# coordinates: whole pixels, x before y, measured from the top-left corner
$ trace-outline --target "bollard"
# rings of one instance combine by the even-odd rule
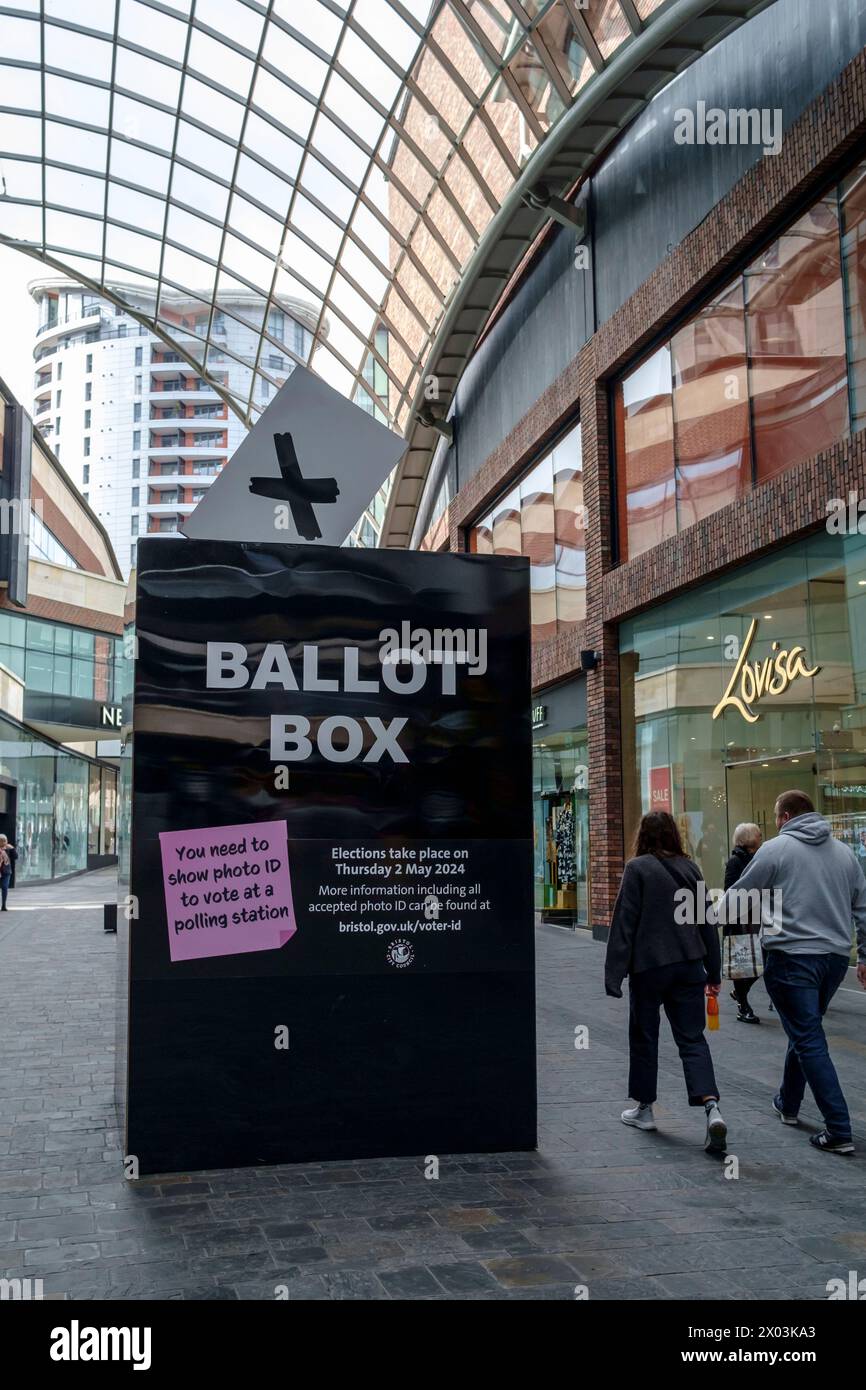
[[[117,933],[117,903],[106,903],[104,906],[104,933]]]

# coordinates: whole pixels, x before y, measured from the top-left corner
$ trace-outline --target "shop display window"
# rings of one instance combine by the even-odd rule
[[[569,926],[587,926],[589,922],[589,826],[588,749],[586,730],[538,735],[533,750],[535,869],[535,907],[543,920]]]
[[[527,471],[471,528],[468,547],[474,554],[523,555],[530,560],[530,571],[533,642],[548,639],[585,617],[586,566],[585,561],[585,529],[580,432],[579,425],[562,438],[555,448]]]

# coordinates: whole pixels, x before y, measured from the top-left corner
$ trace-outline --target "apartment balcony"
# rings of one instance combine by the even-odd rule
[[[147,481],[149,489],[176,489],[187,484],[191,475],[185,474],[182,470],[182,466],[178,465],[177,469],[171,473],[157,474],[148,474]]]
[[[226,411],[222,410],[214,415],[189,414],[185,417],[189,428],[197,432],[204,430],[210,430],[225,431],[228,423],[228,417]]]
[[[183,371],[191,372],[193,370],[187,361],[180,354],[168,352],[157,358],[151,355],[150,368],[151,375],[176,377]]]
[[[216,452],[227,455],[227,445],[211,443],[196,445],[184,442],[182,438],[178,437],[173,439],[163,439],[158,442],[152,441],[146,451],[150,459],[158,460],[167,460],[176,456],[181,452],[185,458],[194,459],[202,459],[211,456]],[[219,462],[226,461],[224,456]]]
[[[149,520],[151,517],[162,518],[172,516],[176,514],[183,516],[187,515],[193,510],[196,503],[173,500],[165,503],[147,503],[146,510]]]
[[[153,386],[147,394],[152,406],[169,401],[192,405],[206,400],[221,404],[220,399],[211,386],[204,383],[194,384],[183,382],[175,384],[174,380],[166,379],[165,385]]]
[[[184,422],[184,428],[191,430],[218,428],[225,429],[228,418],[226,408],[217,402],[206,408],[199,403],[195,408],[192,404],[172,406],[162,404],[156,405],[152,401],[149,422],[152,429],[171,423]]]
[[[34,412],[33,410],[34,421],[38,422],[40,417],[51,411],[51,394],[50,391],[44,397],[38,398],[34,401]]]
[[[68,317],[53,324],[44,326],[37,331],[35,342],[36,351],[64,335],[89,328],[98,327],[103,317],[103,309],[98,305],[90,308],[80,315]]]
[[[177,422],[186,418],[183,410],[178,408],[172,409],[167,407],[159,412],[151,412],[148,421],[151,431],[167,429],[177,430]]]

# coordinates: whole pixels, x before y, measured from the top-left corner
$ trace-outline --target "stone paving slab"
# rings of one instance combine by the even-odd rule
[[[115,937],[103,934],[99,903],[112,892],[111,874],[103,871],[58,885],[16,890],[0,933],[0,1277],[42,1278],[46,1297],[74,1299],[573,1300],[584,1284],[591,1299],[824,1300],[828,1279],[866,1271],[866,1224],[862,1203],[866,1170],[866,998],[847,986],[828,1014],[827,1029],[852,1111],[860,1152],[851,1160],[815,1153],[806,1141],[820,1119],[807,1102],[799,1130],[781,1127],[769,1107],[785,1050],[781,1030],[760,985],[752,992],[763,1026],[740,1026],[723,995],[722,1026],[711,1042],[737,1169],[703,1152],[702,1114],[688,1108],[676,1052],[663,1026],[657,1134],[642,1134],[620,1124],[626,1074],[626,1003],[604,997],[601,948],[587,937],[544,926],[538,930],[540,1150],[530,1154],[440,1155],[440,1177],[428,1181],[423,1157],[166,1175],[136,1183],[124,1181],[113,1100]],[[578,1025],[589,1027],[589,1048],[573,1046]]]

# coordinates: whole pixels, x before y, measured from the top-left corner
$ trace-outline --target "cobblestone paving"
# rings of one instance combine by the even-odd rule
[[[702,1150],[701,1116],[686,1105],[678,1060],[669,1039],[663,1042],[658,1134],[637,1133],[618,1122],[625,1086],[625,1001],[608,1000],[600,989],[602,949],[587,938],[544,926],[538,931],[541,1141],[539,1153],[441,1156],[439,1180],[425,1178],[423,1158],[207,1172],[129,1183],[123,1180],[112,1094],[116,938],[104,935],[99,904],[111,892],[105,872],[50,888],[18,889],[0,926],[0,1275],[43,1280],[45,1297],[76,1299],[273,1299],[277,1292],[294,1299],[572,1299],[581,1284],[591,1299],[823,1299],[828,1278],[866,1272],[866,1067],[866,1001],[852,977],[828,1016],[828,1031],[853,1113],[860,1152],[853,1160],[815,1153],[806,1142],[819,1117],[807,1106],[801,1130],[783,1128],[768,1108],[784,1050],[781,1032],[760,985],[752,994],[765,1023],[759,1029],[737,1024],[724,994],[722,1027],[712,1042],[738,1177]],[[574,1048],[578,1025],[589,1028],[589,1048]]]

